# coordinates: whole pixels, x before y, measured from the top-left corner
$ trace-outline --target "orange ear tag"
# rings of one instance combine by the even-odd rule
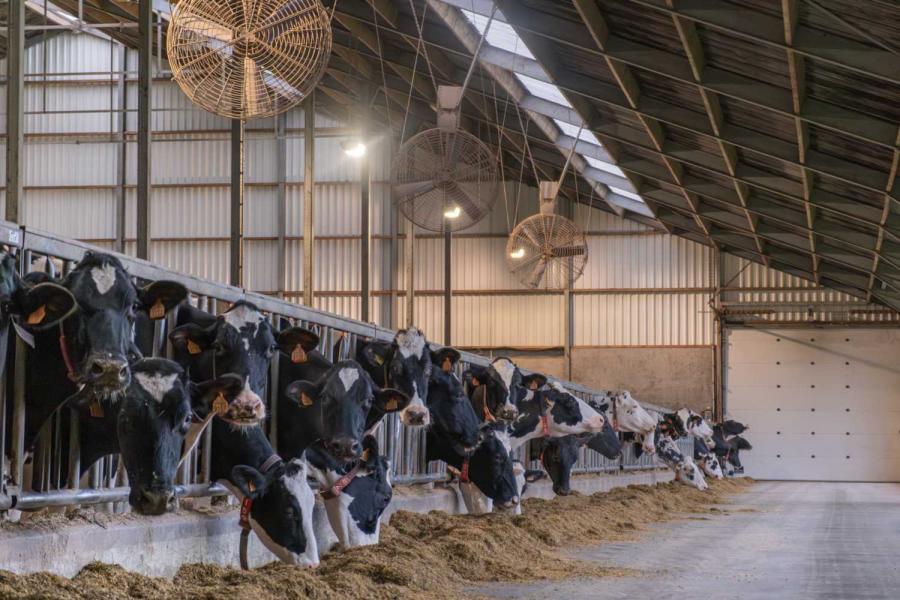
[[[194,341],[189,339],[187,343],[187,349],[190,354],[195,355],[200,354],[202,351],[199,345]]]
[[[98,400],[94,400],[90,406],[90,416],[94,418],[103,418],[105,414],[102,406]]]
[[[31,325],[36,325],[42,323],[46,315],[46,305],[42,305],[29,315],[26,321],[26,324]]]
[[[157,300],[154,304],[150,309],[149,314],[150,319],[154,320],[158,320],[164,318],[165,314],[165,307],[161,299],[157,299]]]
[[[215,399],[212,404],[212,409],[214,413],[219,414],[224,414],[228,409],[228,403],[221,391],[218,395]]]
[[[388,399],[385,405],[385,409],[388,411],[393,411],[397,410],[398,406],[398,402],[397,399],[392,397],[393,398]]]
[[[307,360],[307,354],[300,344],[297,344],[293,350],[291,354],[291,360],[293,364],[305,363]]]
[[[370,452],[367,448],[366,450],[364,450],[361,456],[361,461],[366,462],[369,460]]]
[[[301,395],[301,405],[307,407],[313,405],[313,401],[307,394],[303,393]]]
[[[452,362],[450,358],[445,358],[442,364],[442,370],[445,372],[450,372],[452,369]]]
[[[248,487],[248,489],[251,493],[256,491],[256,488],[255,484],[251,481],[247,481]]]

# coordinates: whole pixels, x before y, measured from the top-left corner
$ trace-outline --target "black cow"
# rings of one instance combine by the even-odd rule
[[[354,360],[345,360],[337,363],[316,381],[301,380],[290,383],[285,392],[286,397],[307,413],[303,416],[307,422],[318,426],[319,430],[305,442],[305,447],[316,441],[321,441],[325,449],[340,461],[356,460],[361,455],[363,435],[378,425],[385,414],[402,410],[408,405],[409,398],[401,391],[390,388],[379,388],[368,373]]]
[[[329,522],[339,541],[344,548],[375,544],[379,541],[381,517],[392,499],[392,486],[390,478],[390,465],[385,456],[379,455],[378,445],[374,436],[368,435],[363,440],[363,454],[359,462],[342,463],[336,459],[319,444],[312,445],[305,452],[311,475],[322,485],[324,503]]]
[[[621,455],[622,443],[618,435],[613,428],[609,420],[604,423],[603,431],[595,434],[587,434],[571,435],[560,438],[548,438],[533,446],[533,451],[538,452],[538,457],[553,483],[553,490],[558,495],[567,495],[571,493],[570,484],[572,467],[577,462],[580,448],[585,446],[611,460],[616,459]]]
[[[519,414],[509,426],[510,448],[514,450],[529,440],[542,437],[547,438],[558,438],[574,434],[602,432],[606,423],[605,417],[589,405],[569,392],[558,382],[553,382],[537,390],[528,389],[525,398],[519,401],[517,406]],[[547,381],[541,375],[528,377],[537,377]]]
[[[82,423],[87,419],[86,407],[93,407],[95,416],[104,413],[103,406],[111,406],[121,398],[130,381],[129,361],[140,359],[141,353],[134,343],[135,320],[139,312],[148,312],[158,319],[187,296],[187,290],[180,284],[166,281],[154,282],[141,289],[137,288],[118,259],[108,254],[89,252],[60,283],[75,301],[75,310],[56,327],[49,327],[52,304],[50,299],[30,314],[26,321],[38,327],[34,337],[34,349],[28,351],[26,386],[28,397],[25,428],[25,448],[31,448],[42,425],[68,398],[74,406],[83,408]],[[49,282],[49,274],[35,273],[25,277],[26,283],[41,282],[32,289],[41,291]],[[84,444],[96,441],[82,434],[82,455],[90,459],[93,451]],[[68,420],[63,420],[62,446],[68,443]],[[115,422],[106,424],[105,431],[115,430]],[[60,455],[67,454],[64,446]]]
[[[479,419],[484,422],[491,422],[496,420],[511,421],[518,415],[518,404],[529,396],[519,368],[509,359],[504,357],[496,358],[488,367],[473,366],[465,373],[466,391],[474,406]]]
[[[128,474],[130,487],[129,504],[142,514],[162,514],[174,501],[174,482],[185,436],[191,426],[194,412],[204,417],[208,414],[212,401],[220,395],[229,405],[222,417],[234,423],[250,425],[257,422],[257,415],[243,413],[231,403],[242,388],[242,381],[234,376],[226,376],[202,385],[195,385],[189,382],[183,369],[175,362],[157,358],[141,359],[132,365],[132,382],[119,405],[115,416],[116,430],[106,433],[106,439],[116,437],[118,449],[108,448],[110,452],[117,451],[121,453]]]
[[[379,387],[390,387],[399,389],[410,398],[410,402],[400,413],[401,422],[407,426],[427,426],[430,422],[427,404],[428,385],[432,366],[430,349],[424,333],[414,326],[407,329],[398,331],[392,343],[380,342],[359,342],[356,356],[357,360],[367,371]]]
[[[749,450],[753,449],[748,441],[740,435],[750,428],[739,422],[732,420],[727,420],[722,423],[713,426],[713,439],[715,443],[714,452],[718,458],[723,471],[728,475],[742,474],[744,470],[739,457],[740,450]]]
[[[722,479],[724,476],[718,459],[713,450],[710,449],[708,444],[704,438],[694,437],[694,459],[706,475],[716,479]]]

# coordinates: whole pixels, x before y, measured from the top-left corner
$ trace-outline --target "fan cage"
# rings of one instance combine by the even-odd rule
[[[319,0],[181,0],[174,7],[167,35],[167,51],[174,78],[184,92],[195,104],[212,113],[231,119],[265,118],[282,113],[297,105],[310,94],[323,75],[331,53],[332,35],[329,13]]]
[[[433,128],[415,135],[402,145],[391,168],[395,207],[410,221],[424,229],[436,232],[452,232],[467,229],[485,217],[492,209],[499,193],[499,179],[495,157],[488,147],[476,137],[464,131]]]
[[[538,214],[523,220],[514,230],[508,239],[506,250],[506,259],[510,271],[523,285],[531,288],[554,289],[564,289],[579,279],[583,273],[589,254],[586,237],[573,221],[567,218],[553,214]]]

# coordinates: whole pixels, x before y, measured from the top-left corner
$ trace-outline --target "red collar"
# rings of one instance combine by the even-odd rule
[[[249,521],[253,500],[250,496],[244,496],[241,502],[240,514],[239,519],[239,524],[242,529],[249,532],[251,528]],[[273,454],[263,462],[259,467],[259,471],[264,474],[282,461],[281,457],[277,454]]]
[[[546,414],[540,416],[541,422],[542,432],[544,437],[550,437],[550,430],[548,418]]]
[[[470,459],[466,458],[463,462],[460,472],[460,482],[466,483],[470,483],[469,473]]]
[[[343,491],[356,477],[361,469],[361,464],[357,463],[350,471],[343,476],[329,489],[322,491],[322,495],[323,499],[334,499],[341,495]]]

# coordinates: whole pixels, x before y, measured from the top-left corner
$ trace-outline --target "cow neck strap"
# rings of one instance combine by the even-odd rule
[[[64,330],[63,322],[60,322],[59,327],[59,344],[62,356],[67,372],[67,377],[75,384],[78,380],[77,373],[70,355],[66,336]]]
[[[550,437],[550,429],[548,417],[546,414],[542,414],[540,418],[542,433],[543,437]]]
[[[240,565],[242,570],[249,570],[249,565],[247,554],[249,537],[252,530],[250,523],[250,517],[253,501],[250,496],[244,496],[241,502],[239,520],[239,524],[241,528],[241,533],[239,551]],[[259,471],[264,474],[283,461],[279,455],[274,453],[260,465]]]
[[[470,483],[471,481],[469,477],[470,458],[465,458],[463,461],[460,472],[460,482],[465,483]]]
[[[330,500],[339,497],[343,491],[356,478],[360,471],[362,465],[358,462],[352,469],[335,482],[333,486],[321,492],[323,499]]]

